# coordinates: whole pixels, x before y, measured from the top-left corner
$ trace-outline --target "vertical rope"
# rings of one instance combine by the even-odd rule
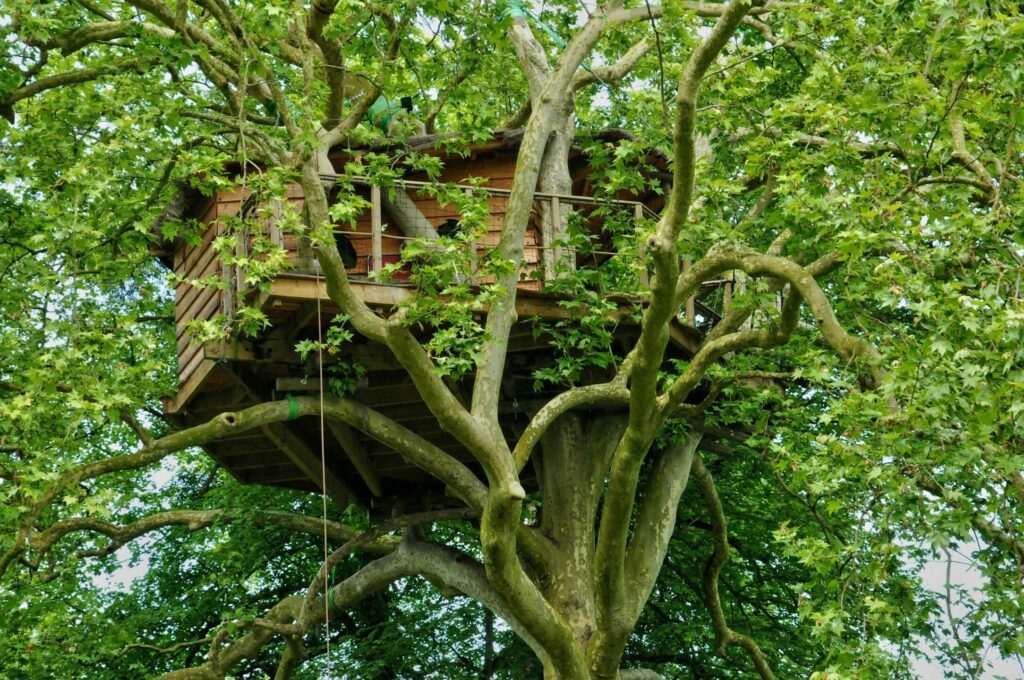
[[[319,395],[319,421],[320,429],[322,509],[323,531],[323,555],[325,567],[329,556],[327,521],[327,494],[324,404],[323,347],[322,316],[320,294],[320,268],[318,265],[315,269],[315,280],[317,331]],[[325,641],[326,669],[326,678],[332,678],[332,672],[330,652],[330,569],[324,568]],[[318,175],[319,173],[319,158],[316,159]]]

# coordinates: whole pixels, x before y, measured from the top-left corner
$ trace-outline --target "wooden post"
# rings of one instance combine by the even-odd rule
[[[471,265],[472,269],[469,280],[470,285],[474,285],[478,284],[478,279],[477,274],[479,263],[478,243],[476,238],[469,243],[472,264]],[[466,188],[463,193],[469,197],[473,196],[473,188]],[[488,205],[490,205],[490,201],[488,201]]]
[[[551,274],[553,279],[558,272],[558,265],[562,263],[562,249],[555,246],[555,242],[565,236],[562,227],[562,206],[556,195],[551,198],[551,260]]]
[[[379,272],[382,267],[382,235],[381,196],[380,187],[372,185],[370,189],[371,211],[371,224],[372,244],[371,267],[371,272]]]
[[[685,310],[687,323],[692,326],[696,326],[695,311],[695,302],[693,297],[689,297],[685,302]],[[683,264],[683,273],[687,272],[691,266],[691,261],[688,259],[684,259]]]
[[[359,498],[334,471],[332,467],[322,467],[320,455],[295,434],[289,426],[281,423],[271,423],[261,426],[262,433],[279,448],[294,465],[300,469],[304,477],[319,487],[342,508],[347,507],[350,501]]]
[[[283,247],[283,235],[279,224],[282,213],[282,204],[280,200],[274,200],[272,206],[272,216],[268,231],[268,235],[271,242],[276,246]]]
[[[556,227],[555,229],[556,212],[558,205],[558,198],[551,197],[547,206],[542,205],[542,225],[541,233],[542,239],[541,259],[544,281],[549,281],[555,279],[556,268],[555,264],[557,255],[553,246],[555,239]]]
[[[223,258],[218,258],[220,262],[221,275],[223,279],[227,284],[225,288],[218,290],[215,294],[220,296],[221,302],[221,310],[227,319],[233,319],[234,313],[235,280],[236,280],[234,267],[226,263]],[[218,221],[215,227],[217,231],[216,236],[220,236],[224,234],[225,229],[222,222]]]
[[[339,443],[373,496],[380,498],[383,494],[383,488],[379,477],[354,430],[344,422],[331,420],[326,420],[326,424]]]
[[[638,280],[639,286],[643,289],[649,289],[649,277],[646,260],[646,241],[640,240],[637,251],[640,262],[640,268],[638,276]],[[634,228],[638,228],[643,217],[643,205],[637,202],[634,206]]]
[[[248,255],[248,247],[249,231],[248,227],[244,227],[236,237],[235,253],[236,257],[243,259],[247,259]],[[243,304],[247,290],[247,286],[240,266],[235,264],[234,271],[234,276],[235,286],[240,303]]]

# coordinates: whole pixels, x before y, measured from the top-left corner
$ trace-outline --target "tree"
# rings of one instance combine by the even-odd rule
[[[1018,4],[1005,2],[841,3],[546,3],[539,17],[520,5],[346,2],[101,0],[48,3],[13,0],[5,9],[0,109],[4,116],[0,400],[1,588],[6,627],[0,657],[13,677],[130,675],[158,671],[179,678],[316,676],[345,663],[357,677],[539,676],[561,678],[682,677],[908,677],[920,635],[955,677],[981,677],[986,639],[1006,658],[1022,654],[1024,332],[1021,293],[1022,114],[1020,65],[1024,28]],[[195,235],[163,210],[182,185],[227,186],[227,164],[259,167],[268,197],[297,180],[307,197],[300,231],[313,246],[345,328],[386,346],[409,373],[439,424],[475,455],[484,477],[346,396],[295,400],[301,413],[349,423],[383,438],[444,483],[463,507],[403,515],[375,525],[356,510],[334,507],[321,519],[319,499],[234,484],[195,448],[220,436],[288,418],[292,403],[270,402],[179,431],[162,420],[157,401],[174,383],[174,332],[166,281],[148,252],[155,219],[166,234]],[[492,260],[497,281],[479,293],[441,286],[457,302],[432,325],[468,324],[472,341],[454,347],[413,333],[416,302],[384,319],[353,293],[331,233],[333,207],[322,174],[326,150],[410,134],[413,120],[382,133],[363,121],[378,96],[414,92],[424,127],[450,133],[452,145],[506,125],[525,125],[501,242]],[[652,282],[635,307],[642,332],[629,353],[582,354],[563,342],[567,371],[539,376],[558,388],[511,447],[500,427],[501,385],[533,192],[568,193],[568,149],[589,133],[611,125],[637,136],[615,148],[592,142],[596,184],[610,192],[643,181],[636,164],[653,147],[669,156],[667,207],[647,232],[621,235],[620,250],[643,243]],[[669,324],[702,284],[731,276],[738,293],[693,357],[666,364]],[[941,597],[922,588],[915,573],[931,555],[966,549],[984,578],[958,611],[953,585]],[[149,568],[130,593],[112,593],[102,585],[125,545]],[[470,355],[471,401],[463,405],[439,370],[438,352]],[[581,313],[602,309],[596,284],[583,272],[565,279]],[[392,173],[392,156],[370,154],[360,172]],[[487,319],[475,326],[470,311],[476,295],[487,295]],[[519,480],[527,464],[536,468],[540,488],[528,494]],[[328,607],[322,585],[337,564]]]

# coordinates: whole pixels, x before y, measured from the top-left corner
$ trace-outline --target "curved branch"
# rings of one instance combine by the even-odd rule
[[[657,401],[659,412],[667,415],[680,405],[683,401],[697,385],[710,365],[723,355],[756,347],[765,348],[777,346],[787,341],[796,328],[800,301],[799,296],[791,295],[785,299],[778,324],[768,329],[759,329],[734,332],[704,343],[684,372]]]
[[[235,51],[228,49],[211,34],[194,23],[178,17],[177,13],[168,6],[159,0],[126,0],[129,4],[141,11],[148,13],[169,28],[181,35],[184,40],[201,44],[231,64],[237,65],[240,55]]]
[[[25,41],[42,49],[59,49],[64,56],[68,56],[91,44],[128,36],[141,32],[148,32],[164,38],[175,35],[175,31],[149,22],[129,21],[105,21],[86,24],[66,33],[55,36],[44,42]]]
[[[884,370],[881,365],[881,354],[865,339],[848,335],[836,318],[827,297],[814,278],[813,271],[787,259],[771,255],[761,254],[747,248],[735,246],[727,246],[719,249],[712,249],[706,257],[680,276],[676,286],[677,299],[684,299],[692,295],[702,282],[731,269],[739,269],[752,276],[768,276],[788,283],[811,310],[825,340],[840,357],[850,362],[865,358],[875,387],[880,385],[884,377]],[[821,264],[824,269],[831,261],[830,257]]]
[[[508,32],[508,36],[511,42],[522,67],[528,83],[532,100],[539,95],[543,87],[543,80],[551,69],[543,47],[533,34],[524,17],[514,17]]]
[[[226,649],[219,648],[229,628],[222,629],[213,640],[207,662],[199,666],[178,670],[159,676],[159,680],[222,680],[230,668],[243,660],[254,657],[275,637],[275,633],[270,627],[252,627],[251,631],[242,637],[230,643]],[[266,620],[278,623],[288,623],[294,620],[302,603],[302,597],[294,596],[282,600],[265,615]]]
[[[513,455],[517,471],[521,471],[528,461],[533,450],[552,423],[568,411],[581,406],[598,406],[611,403],[627,404],[629,400],[629,391],[626,385],[628,372],[620,372],[615,380],[605,383],[574,388],[560,394],[545,404],[533,417],[516,444]]]
[[[342,582],[332,587],[331,598],[337,610],[349,607],[365,597],[386,587],[398,579],[418,575],[428,577],[432,582],[475,599],[502,618],[543,658],[543,651],[536,642],[511,615],[489,584],[481,565],[459,551],[440,545],[404,539],[395,551],[370,563]],[[322,598],[311,610],[312,616],[297,629],[295,625],[300,619],[304,598],[295,596],[286,598],[273,607],[264,618],[249,622],[235,622],[250,628],[250,632],[222,648],[215,644],[206,663],[199,666],[179,670],[160,676],[160,680],[219,680],[230,668],[244,660],[255,657],[263,647],[280,634],[293,638],[324,620]]]
[[[19,101],[35,96],[49,90],[67,86],[91,81],[105,76],[137,69],[156,63],[156,59],[136,58],[130,58],[112,61],[102,66],[86,68],[57,74],[39,79],[14,89],[7,98],[0,103],[0,107],[8,108]]]
[[[75,467],[65,472],[48,488],[23,516],[14,543],[0,558],[0,577],[24,549],[39,516],[66,487],[107,474],[141,468],[157,462],[174,452],[262,426],[288,420],[292,407],[286,399],[257,405],[237,412],[225,412],[205,423],[153,440],[134,453],[117,456]],[[434,475],[448,486],[471,507],[480,508],[484,505],[485,490],[483,485],[470,470],[450,456],[406,428],[365,406],[343,399],[329,398],[324,401],[325,417],[338,419],[356,427],[392,446],[409,460]],[[320,400],[312,397],[294,398],[300,415],[315,415],[320,413]]]
[[[574,92],[588,85],[599,82],[606,84],[616,83],[622,80],[648,52],[653,44],[652,40],[646,37],[633,45],[616,63],[609,66],[576,73],[570,88]]]
[[[486,491],[484,485],[469,468],[430,442],[385,416],[357,402],[346,400],[329,399],[324,402],[324,418],[339,420],[373,437],[394,449],[407,460],[446,484],[450,490],[470,507],[479,510],[485,505]],[[312,398],[296,399],[300,404],[300,411],[303,402]],[[312,403],[311,407],[318,410],[318,403]]]
[[[716,638],[716,652],[722,655],[728,646],[736,644],[743,648],[751,659],[763,680],[774,680],[774,675],[763,652],[755,640],[745,635],[737,633],[728,626],[722,606],[718,588],[719,575],[729,557],[729,546],[727,528],[727,521],[710,473],[704,465],[700,456],[693,457],[692,472],[707,506],[711,524],[714,548],[702,575],[702,586],[706,603],[711,615]]]
[[[974,174],[977,179],[978,184],[974,185],[983,193],[984,200],[990,204],[995,203],[999,195],[998,188],[994,179],[976,155],[971,154],[967,149],[966,140],[962,118],[954,112],[950,119],[951,136],[954,150],[951,159],[961,165],[966,169]]]
[[[647,19],[651,17],[660,18],[664,13],[664,8],[662,4],[652,4],[649,8],[643,5],[626,9],[621,9],[613,13],[611,20],[616,25]],[[714,18],[721,17],[727,10],[729,3],[681,2],[681,9],[692,13],[699,17],[708,18]],[[757,16],[784,9],[799,7],[799,3],[770,0],[766,2],[756,3],[748,10],[749,14]]]

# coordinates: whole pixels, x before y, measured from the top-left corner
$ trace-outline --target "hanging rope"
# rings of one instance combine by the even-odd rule
[[[317,343],[318,361],[319,395],[319,418],[320,432],[321,474],[323,537],[323,553],[324,565],[328,560],[330,555],[328,542],[327,515],[326,447],[325,442],[324,399],[323,350],[322,323],[322,314],[320,296],[320,266],[315,268],[316,294]],[[330,652],[330,615],[333,608],[333,599],[331,588],[330,570],[324,569],[325,636],[326,678],[332,678],[332,672]],[[319,156],[316,160],[318,175],[320,170],[319,165]]]

